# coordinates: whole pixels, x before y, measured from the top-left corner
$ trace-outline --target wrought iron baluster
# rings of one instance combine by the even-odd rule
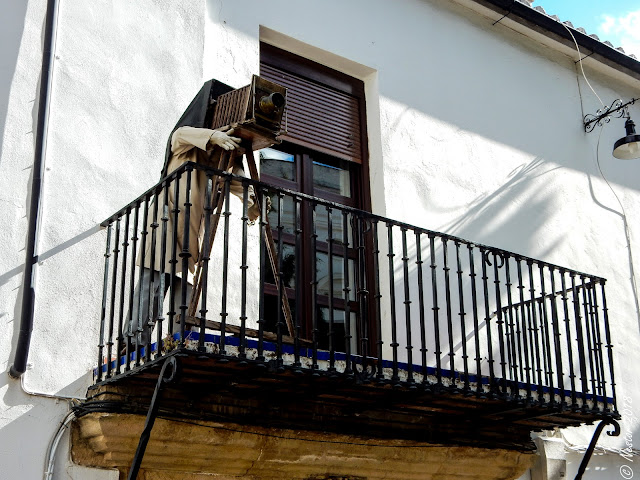
[[[613,364],[613,346],[611,342],[610,327],[608,317],[608,311],[604,286],[606,281],[602,280],[601,281],[602,309],[606,343],[606,347],[609,366],[609,372],[611,387],[611,395],[613,406],[613,412],[615,413],[618,411],[617,406],[617,401],[615,391],[615,384],[616,386]],[[605,398],[605,403],[608,407],[608,402]]]
[[[333,263],[333,252],[334,248],[332,212],[333,211],[331,207],[326,205],[328,228],[328,236],[327,240],[328,244],[328,292],[329,314],[328,342],[329,350],[329,367],[328,371],[333,373],[336,372],[335,363],[335,347],[334,336],[335,320],[334,303],[333,280],[334,276]]]
[[[411,298],[409,280],[409,261],[407,241],[407,227],[401,227],[402,245],[402,254],[404,293],[405,317],[407,361],[407,381],[410,385],[414,383],[413,369],[412,342],[412,337],[411,333],[412,329],[411,322]]]
[[[136,254],[137,250],[138,230],[139,203],[137,203],[135,207],[133,230],[131,240],[132,244],[131,253],[131,267],[129,289],[129,308],[127,332],[127,341],[125,370],[128,371],[131,367],[130,365],[132,349],[134,344],[132,339],[135,336],[136,332],[133,315],[134,315],[135,280]]]
[[[526,381],[526,389],[527,393],[526,402],[530,403],[532,399],[532,380],[533,372],[531,362],[533,356],[529,352],[531,343],[529,342],[530,338],[530,332],[527,320],[528,320],[528,310],[526,307],[524,294],[525,286],[523,281],[522,268],[522,259],[517,257],[517,270],[519,298],[521,321],[523,333],[522,337],[524,360],[524,370]],[[529,331],[529,337],[527,334]]]
[[[550,334],[549,321],[547,307],[547,297],[544,270],[544,265],[538,265],[540,278],[541,304],[541,328],[543,331],[543,337],[544,351],[546,351],[545,362],[545,376],[547,380],[550,394],[550,403],[552,407],[555,405],[555,393],[553,375],[554,374],[551,350]]]
[[[300,353],[300,340],[302,318],[302,310],[301,305],[303,304],[302,295],[302,270],[301,266],[302,246],[302,222],[301,199],[296,196],[293,197],[295,217],[295,266],[294,270],[295,274],[295,322],[293,335],[294,337],[294,371],[298,373],[302,372],[301,368]]]
[[[263,366],[265,361],[264,353],[265,305],[265,293],[264,288],[265,284],[266,260],[267,255],[265,239],[267,238],[266,228],[270,228],[267,222],[267,202],[268,192],[265,188],[260,187],[258,194],[261,204],[261,214],[259,222],[260,227],[259,236],[260,253],[259,294],[258,336],[257,355],[256,360]],[[296,253],[296,258],[299,264],[299,257]]]
[[[470,276],[471,290],[472,308],[474,331],[475,359],[476,367],[476,394],[479,396],[483,396],[481,361],[482,360],[480,346],[480,332],[478,312],[477,292],[475,267],[474,248],[474,244],[468,244],[469,262],[470,269],[469,278]]]
[[[277,192],[277,224],[276,228],[278,233],[277,256],[277,272],[278,276],[277,301],[277,315],[276,331],[277,335],[276,350],[276,361],[278,370],[283,368],[283,328],[285,324],[283,320],[283,314],[282,294],[284,287],[282,266],[283,244],[283,235],[284,227],[282,219],[282,214],[284,194],[281,192]]]
[[[516,325],[514,321],[514,309],[512,293],[512,282],[510,268],[512,258],[509,254],[505,254],[505,271],[507,298],[507,313],[506,318],[507,332],[507,347],[509,367],[512,378],[511,395],[516,398],[520,397],[519,389],[518,362],[517,346],[519,339],[519,332],[516,331]]]
[[[125,328],[129,328],[123,323],[128,320],[124,316],[125,300],[126,294],[127,260],[129,241],[130,209],[127,209],[125,215],[125,223],[122,247],[123,247],[122,268],[120,293],[118,325],[118,333],[117,350],[118,360],[116,363],[116,374],[121,374],[121,364],[120,357],[122,353],[124,349],[127,356],[128,354],[128,343],[125,339]]]
[[[507,377],[505,347],[504,343],[505,339],[503,314],[502,307],[501,292],[499,270],[503,265],[505,261],[501,254],[494,251],[493,254],[493,260],[494,286],[496,315],[497,319],[496,322],[498,329],[499,348],[501,372],[502,377],[501,382],[503,395],[507,395]],[[498,262],[498,258],[500,258],[502,262],[499,266]]]
[[[415,230],[416,244],[416,266],[418,278],[418,290],[419,312],[421,347],[421,372],[423,376],[423,385],[428,384],[427,353],[428,352],[427,345],[426,320],[425,313],[424,288],[423,271],[423,267],[421,239],[421,233],[417,230]]]
[[[345,375],[353,375],[351,351],[351,341],[352,337],[351,328],[351,324],[350,293],[349,264],[348,214],[345,210],[341,211],[342,219],[343,236],[342,240],[344,249],[343,254],[343,269],[344,273],[343,278],[343,298],[345,303],[344,320],[345,335],[344,336],[346,360]]]
[[[206,352],[205,343],[207,305],[208,281],[208,276],[210,256],[210,250],[207,248],[202,248],[202,256],[199,260],[202,264],[201,277],[202,287],[200,301],[200,312],[199,333],[198,350],[202,352]],[[211,227],[211,217],[214,209],[212,204],[213,188],[213,177],[211,173],[206,173],[206,183],[204,203],[204,230],[203,239],[209,239]]]
[[[436,362],[436,390],[442,386],[442,374],[441,357],[440,334],[439,315],[437,279],[437,266],[435,250],[435,237],[433,234],[429,234],[430,246],[430,263],[431,273],[432,289],[433,305],[432,309],[433,313],[434,335],[435,341],[435,351],[434,351]]]
[[[458,287],[459,311],[459,316],[461,331],[462,355],[464,374],[464,391],[467,392],[470,390],[469,375],[468,356],[467,352],[466,317],[464,302],[463,273],[460,255],[460,242],[455,240],[456,254],[457,275]]]
[[[158,222],[158,200],[157,189],[152,197],[153,209],[151,228],[151,243],[149,264],[153,274],[150,281],[153,286],[159,279],[155,280],[157,275],[155,267],[157,234]],[[148,295],[145,301],[148,307],[147,330],[148,346],[145,346],[145,362],[151,361],[152,330],[155,324],[154,311],[154,293],[152,288],[148,288]],[[157,349],[160,349],[161,343],[156,343]]]
[[[246,335],[247,311],[247,286],[248,258],[248,249],[247,232],[249,218],[248,214],[249,186],[246,180],[242,180],[243,195],[242,202],[243,214],[241,219],[242,223],[241,260],[241,292],[240,315],[239,319],[240,323],[239,345],[238,352],[238,358],[242,359],[246,359],[246,346],[247,342]],[[279,270],[281,270],[281,259],[279,258],[280,265]],[[282,279],[282,274],[280,271],[280,279]],[[243,365],[244,361],[239,364]]]
[[[230,211],[230,200],[231,178],[228,174],[224,178],[224,191],[219,194],[224,194],[224,213],[222,214],[224,218],[223,235],[222,279],[221,306],[220,316],[221,318],[220,332],[219,351],[221,355],[226,356],[228,352],[226,350],[227,321],[229,314],[227,309],[228,295],[229,249],[230,221],[231,212]]]
[[[491,317],[489,299],[488,278],[486,264],[487,266],[487,256],[489,252],[484,248],[480,248],[482,256],[482,276],[485,312],[485,319],[487,334],[487,350],[489,370],[489,385],[491,394],[495,395],[495,375],[494,368],[493,347],[491,331]]]
[[[531,348],[535,347],[534,351],[535,355],[535,370],[537,373],[537,385],[536,389],[538,402],[544,403],[544,384],[542,375],[543,371],[540,355],[541,351],[540,342],[538,333],[539,331],[536,310],[536,305],[537,301],[536,297],[533,270],[533,263],[532,259],[527,261],[528,268],[529,284],[530,300],[531,306],[530,310],[531,314],[531,321],[533,338],[534,342]]]
[[[551,308],[553,333],[556,362],[557,380],[560,398],[560,407],[564,408],[566,404],[566,398],[564,382],[564,373],[562,357],[561,336],[559,322],[555,276],[555,267],[551,266],[550,268],[551,290]]]
[[[566,285],[565,270],[560,268],[559,272],[561,276],[562,300],[565,320],[566,344],[568,355],[569,375],[570,381],[571,395],[572,409],[577,408],[577,401],[576,394],[577,392],[575,382],[576,377],[574,367],[573,350],[570,327],[570,317],[567,293],[569,292]]]
[[[119,216],[115,223],[115,233],[113,253],[113,265],[110,300],[109,325],[109,330],[107,348],[107,356],[108,360],[106,377],[111,378],[113,366],[112,358],[114,354],[113,349],[114,343],[113,339],[115,322],[115,305],[117,293],[118,267],[118,263],[120,248],[120,224],[121,220]],[[116,363],[120,363],[117,358],[119,354],[117,343],[116,344]]]
[[[598,357],[599,368],[601,373],[600,380],[600,389],[603,400],[604,411],[607,411],[606,372],[604,360],[602,332],[601,332],[597,290],[598,280],[594,278],[592,281],[592,285],[590,291],[592,295],[592,303],[594,314],[594,319],[596,334],[596,346]]]
[[[391,316],[391,342],[393,362],[392,369],[392,383],[397,384],[399,380],[398,351],[397,328],[396,306],[395,287],[395,276],[394,259],[395,255],[393,245],[393,225],[387,222],[387,231],[388,251],[387,256],[388,258],[390,298]]]
[[[452,308],[452,304],[450,282],[450,270],[448,256],[448,239],[442,236],[441,238],[443,253],[443,268],[445,284],[445,304],[447,323],[448,344],[449,350],[447,355],[449,358],[449,375],[451,379],[455,378],[455,356],[453,340],[453,329]],[[455,384],[453,381],[450,386],[455,389]]]
[[[165,318],[164,315],[164,295],[168,287],[165,284],[167,275],[166,270],[167,238],[169,215],[169,203],[168,199],[170,183],[163,183],[162,189],[163,195],[162,225],[161,242],[159,290],[163,294],[157,298],[157,310],[158,314],[156,330],[157,330],[157,357],[163,356],[163,330]]]
[[[586,335],[587,345],[587,356],[589,367],[589,375],[591,382],[591,392],[594,397],[594,402],[597,394],[596,385],[596,376],[594,367],[595,359],[595,348],[593,344],[591,328],[590,324],[591,314],[588,300],[587,291],[588,286],[585,283],[585,277],[582,275],[580,276],[581,282],[580,290],[582,291],[582,301],[584,317],[584,330]]]
[[[579,365],[580,369],[580,378],[582,385],[582,409],[587,410],[587,405],[588,383],[585,358],[584,343],[582,328],[582,320],[580,310],[580,303],[578,289],[576,285],[575,272],[570,272],[574,310],[574,317],[576,328]]]
[[[182,263],[181,295],[180,314],[180,346],[184,348],[185,344],[186,319],[188,308],[188,286],[189,260],[192,256],[189,250],[190,234],[191,199],[192,193],[191,185],[193,172],[193,167],[190,166],[186,168],[186,183],[185,192],[184,213],[183,219],[184,223],[183,228],[184,226],[182,249],[180,256]]]
[[[111,236],[112,226],[110,223],[107,228],[107,238],[104,256],[105,260],[103,278],[103,286],[100,321],[98,351],[98,362],[97,381],[101,381],[104,362],[104,339],[106,315],[106,310],[108,291],[109,265],[111,245]],[[107,364],[110,364],[110,357],[107,361]]]
[[[311,240],[311,250],[312,254],[311,263],[311,281],[312,287],[311,304],[312,326],[312,370],[314,371],[314,375],[318,375],[317,371],[319,370],[318,359],[318,343],[319,339],[318,312],[317,300],[318,290],[317,265],[317,239],[318,235],[317,230],[317,215],[316,208],[317,206],[314,202],[311,206],[312,225]]]
[[[381,306],[381,299],[382,297],[380,285],[380,275],[379,256],[381,253],[379,246],[378,227],[378,219],[373,220],[373,265],[375,278],[374,295],[376,308],[377,344],[377,358],[378,366],[376,376],[379,382],[383,382],[383,348],[382,329]]]
[[[182,177],[182,171],[174,178],[174,200],[173,198],[174,207],[172,211],[173,215],[172,236],[170,267],[171,272],[170,279],[170,309],[168,313],[169,317],[168,334],[169,339],[173,340],[174,328],[177,312],[175,302],[177,284],[178,244],[178,231],[180,208],[180,181]]]
[[[148,319],[143,318],[143,311],[148,310],[144,308],[145,300],[143,292],[152,290],[153,280],[153,269],[151,268],[151,274],[147,280],[148,285],[144,285],[145,281],[144,274],[146,267],[146,255],[148,230],[147,232],[148,218],[149,198],[145,195],[144,202],[142,228],[140,233],[141,237],[140,256],[140,263],[138,285],[138,298],[133,301],[137,301],[137,315],[135,332],[136,344],[135,353],[136,351],[136,366],[140,365],[143,348],[145,353],[145,358],[150,346],[150,339],[147,335],[143,344],[143,324],[148,323]]]

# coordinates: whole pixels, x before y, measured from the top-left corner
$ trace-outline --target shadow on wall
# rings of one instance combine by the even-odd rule
[[[1,47],[0,52],[0,160],[2,157],[2,142],[6,121],[11,87],[14,76],[24,28],[25,18],[27,7],[27,2],[6,2],[2,7],[2,15],[0,15],[0,43]]]
[[[477,232],[483,232],[482,237],[487,244],[502,247],[517,253],[532,250],[532,244],[527,246],[508,244],[514,233],[518,231],[517,242],[527,241],[532,242],[536,237],[536,233],[552,213],[553,192],[546,191],[544,182],[534,189],[532,184],[537,179],[562,167],[551,166],[538,156],[530,163],[519,166],[501,186],[490,194],[478,197],[465,209],[465,213],[446,225],[441,226],[439,230],[465,238],[477,237]],[[509,218],[495,218],[501,209],[495,205],[508,205],[516,202],[521,203]],[[545,250],[537,252],[537,258],[545,258],[552,252],[559,242],[560,238],[555,241],[545,243]],[[523,203],[522,199],[531,199]]]

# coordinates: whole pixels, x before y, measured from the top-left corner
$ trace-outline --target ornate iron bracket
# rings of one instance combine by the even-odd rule
[[[613,425],[614,429],[615,430],[607,432],[607,436],[619,436],[621,432],[620,426],[618,422],[612,418],[608,418],[601,421],[595,431],[591,441],[581,463],[577,474],[574,480],[581,480],[583,475],[586,470],[587,465],[595,449],[595,447],[601,433],[605,426],[609,425]]]
[[[169,383],[176,379],[178,368],[178,362],[174,356],[170,356],[163,364],[159,375],[146,419],[144,428],[140,438],[139,442],[127,479],[134,480],[137,478],[142,460],[149,440],[151,431],[158,413],[160,392],[164,384]]]
[[[611,105],[597,110],[595,115],[591,114],[585,115],[583,120],[585,132],[589,133],[597,126],[601,126],[606,123],[610,122],[611,118],[621,118],[627,116],[627,107],[640,99],[634,98],[625,104],[619,99],[614,100]]]

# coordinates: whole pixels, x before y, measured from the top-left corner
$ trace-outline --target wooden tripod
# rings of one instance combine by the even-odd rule
[[[203,285],[203,259],[210,257],[225,198],[225,189],[219,186],[224,184],[224,178],[216,175],[213,179],[213,193],[210,204],[215,206],[211,215],[210,232],[208,237],[203,242],[194,277],[194,283],[188,313],[191,318],[195,316]],[[246,155],[251,179],[256,181],[260,180],[252,148],[243,149],[222,152],[217,169],[231,173],[236,158],[243,153]],[[266,214],[259,225],[264,229],[263,236],[270,265],[273,273],[276,286],[280,288],[277,252],[268,216]],[[280,293],[282,301],[282,309],[290,337],[294,335],[294,329],[290,307],[286,292],[283,287]],[[257,195],[255,199],[258,210],[263,212]]]

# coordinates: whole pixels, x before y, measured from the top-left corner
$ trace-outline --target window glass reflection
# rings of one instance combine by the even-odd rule
[[[263,174],[291,181],[296,181],[295,168],[295,159],[294,155],[276,150],[272,148],[265,148],[258,151],[259,159],[261,167],[261,174]]]
[[[313,161],[313,178],[314,190],[318,189],[347,197],[351,197],[351,182],[349,169],[337,167],[316,161]]]
[[[332,259],[333,261],[333,279],[331,280],[329,276],[329,254],[317,252],[316,258],[317,291],[318,295],[329,295],[329,290],[332,285],[333,291],[333,298],[344,299],[345,280],[344,263],[344,258],[340,256],[334,255]],[[355,301],[355,262],[349,258],[348,265],[349,300]]]

